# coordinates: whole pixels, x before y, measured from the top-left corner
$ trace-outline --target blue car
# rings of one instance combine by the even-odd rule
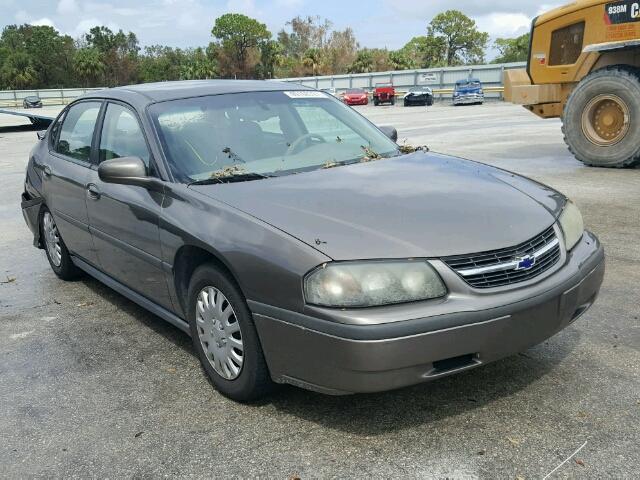
[[[482,104],[484,101],[484,94],[482,84],[480,80],[475,78],[468,78],[470,79],[459,80],[456,82],[453,96],[453,105],[472,104]]]

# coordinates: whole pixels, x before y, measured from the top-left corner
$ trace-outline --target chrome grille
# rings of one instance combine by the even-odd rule
[[[537,276],[548,270],[560,260],[561,255],[560,242],[552,226],[544,232],[529,241],[514,247],[468,255],[448,257],[441,259],[457,273],[470,285],[477,288],[489,288],[509,285],[528,280]],[[517,269],[522,258],[535,258],[533,265],[527,269]]]

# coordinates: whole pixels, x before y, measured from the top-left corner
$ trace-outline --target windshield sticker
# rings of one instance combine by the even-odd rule
[[[324,99],[327,95],[322,92],[316,91],[285,91],[284,94],[291,98],[299,99],[320,98]]]

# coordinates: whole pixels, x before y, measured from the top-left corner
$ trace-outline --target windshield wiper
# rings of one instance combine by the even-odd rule
[[[249,172],[245,173],[240,173],[232,174],[224,176],[213,177],[201,180],[190,182],[187,186],[202,185],[221,184],[232,183],[236,183],[248,181],[258,180],[275,177],[272,175],[266,175],[254,172]]]

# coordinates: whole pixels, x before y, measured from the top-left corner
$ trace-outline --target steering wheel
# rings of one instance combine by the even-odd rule
[[[327,143],[326,139],[322,135],[312,133],[308,133],[303,135],[294,141],[289,147],[285,155],[286,156],[292,155],[296,152],[298,148],[303,142],[308,141],[314,139],[320,140],[321,143]]]

